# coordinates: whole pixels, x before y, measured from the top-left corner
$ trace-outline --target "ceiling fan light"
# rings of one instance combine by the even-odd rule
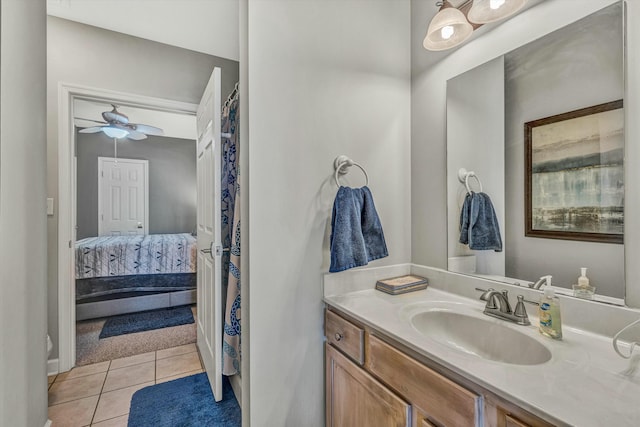
[[[428,50],[435,51],[445,50],[456,46],[462,43],[470,37],[474,29],[461,11],[453,7],[445,7],[438,12],[430,22],[423,44],[424,48]]]
[[[526,2],[526,0],[473,0],[473,4],[467,16],[470,22],[481,24],[485,24],[497,21],[508,17],[514,14],[522,8]]]
[[[116,138],[118,139],[126,137],[129,133],[127,130],[118,127],[110,126],[106,126],[102,128],[103,132],[108,136],[112,138]]]

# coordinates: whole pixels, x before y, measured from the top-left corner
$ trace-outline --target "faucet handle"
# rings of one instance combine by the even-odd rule
[[[514,316],[525,319],[525,318],[528,319],[528,315],[524,304],[524,296],[522,295],[518,295],[517,298],[518,301],[515,308],[514,313],[513,311]]]

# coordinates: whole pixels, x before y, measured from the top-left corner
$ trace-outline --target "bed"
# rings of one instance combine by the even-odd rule
[[[197,247],[195,237],[187,233],[165,234],[91,237],[77,241],[75,254],[76,276],[76,319],[81,320],[166,307],[195,303],[196,287],[196,259]]]

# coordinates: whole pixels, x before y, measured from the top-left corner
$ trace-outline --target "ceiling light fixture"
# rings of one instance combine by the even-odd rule
[[[469,20],[474,23],[483,24],[494,22],[508,17],[514,14],[524,6],[526,0],[473,0],[473,4],[467,16]]]
[[[467,0],[454,7],[449,1],[445,0],[435,3],[440,9],[430,22],[423,44],[425,50],[438,51],[449,49],[459,45],[468,39],[474,30],[484,24],[506,18],[518,12],[524,5],[527,0]]]
[[[116,138],[118,139],[123,138],[129,135],[129,131],[112,125],[108,125],[110,126],[106,126],[102,127],[102,131],[108,136],[111,138]]]
[[[440,10],[430,22],[423,44],[424,48],[428,50],[437,51],[449,49],[462,43],[472,35],[473,28],[461,11],[454,7],[446,0],[435,5],[440,6]]]

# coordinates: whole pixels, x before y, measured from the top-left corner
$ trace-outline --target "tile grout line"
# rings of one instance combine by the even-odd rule
[[[128,412],[127,414],[119,415],[109,418],[105,419],[105,420],[99,421],[96,423],[102,423],[111,420],[121,417],[125,417],[123,416],[128,415]],[[91,426],[96,425],[93,422],[92,423],[87,426]]]
[[[49,403],[47,408],[73,402],[91,397],[98,396],[102,395],[102,391],[97,394],[92,394],[85,396],[80,397],[73,399],[55,403],[51,405]],[[106,381],[106,374],[108,371],[106,372],[100,372],[92,374],[90,375],[96,375],[100,374],[105,373],[105,379],[104,381]],[[80,378],[75,378],[71,380],[79,379],[84,377],[78,377]],[[50,389],[49,391],[48,389],[48,395],[49,393]],[[104,382],[103,381],[103,386],[104,386]],[[50,385],[53,386],[53,383]],[[64,382],[66,381],[62,381],[60,382]]]
[[[87,377],[93,375],[100,374],[107,371],[101,371],[97,372],[94,372],[85,374],[70,378],[61,379],[57,378],[61,376],[65,373],[59,374],[57,374],[55,379],[54,380],[51,384],[53,385],[55,383],[59,384],[65,382],[79,379]],[[75,369],[82,368],[85,366],[91,366],[89,365],[85,365],[83,366],[71,368],[73,369],[67,372],[72,372],[74,368]],[[104,361],[95,363],[96,364],[104,363],[107,362],[107,361]],[[108,367],[107,370],[109,369]]]
[[[127,368],[134,366],[140,365],[145,363],[149,363],[150,362],[155,361],[155,356],[154,359],[131,364],[132,365],[126,365],[121,367],[113,368],[114,372],[116,370]],[[110,362],[112,362],[119,359],[115,359]],[[131,357],[133,357],[132,355]],[[111,368],[110,369],[111,371]]]
[[[148,361],[143,363],[154,363],[154,379],[149,381],[136,382],[136,383],[131,384],[123,386],[110,390],[104,390],[104,386],[106,385],[106,378],[105,381],[101,394],[109,393],[138,385],[148,382],[155,381],[155,361]],[[136,365],[133,365],[122,368],[118,368],[108,371],[109,372],[113,372],[133,366],[139,366],[140,364]],[[108,377],[108,372],[107,375]]]
[[[90,421],[89,425],[93,424],[94,419],[97,411],[97,408],[100,402],[102,396],[102,392],[108,376],[110,370],[111,362],[113,361],[109,361],[109,366],[108,364],[106,374],[101,388],[99,396]]]

